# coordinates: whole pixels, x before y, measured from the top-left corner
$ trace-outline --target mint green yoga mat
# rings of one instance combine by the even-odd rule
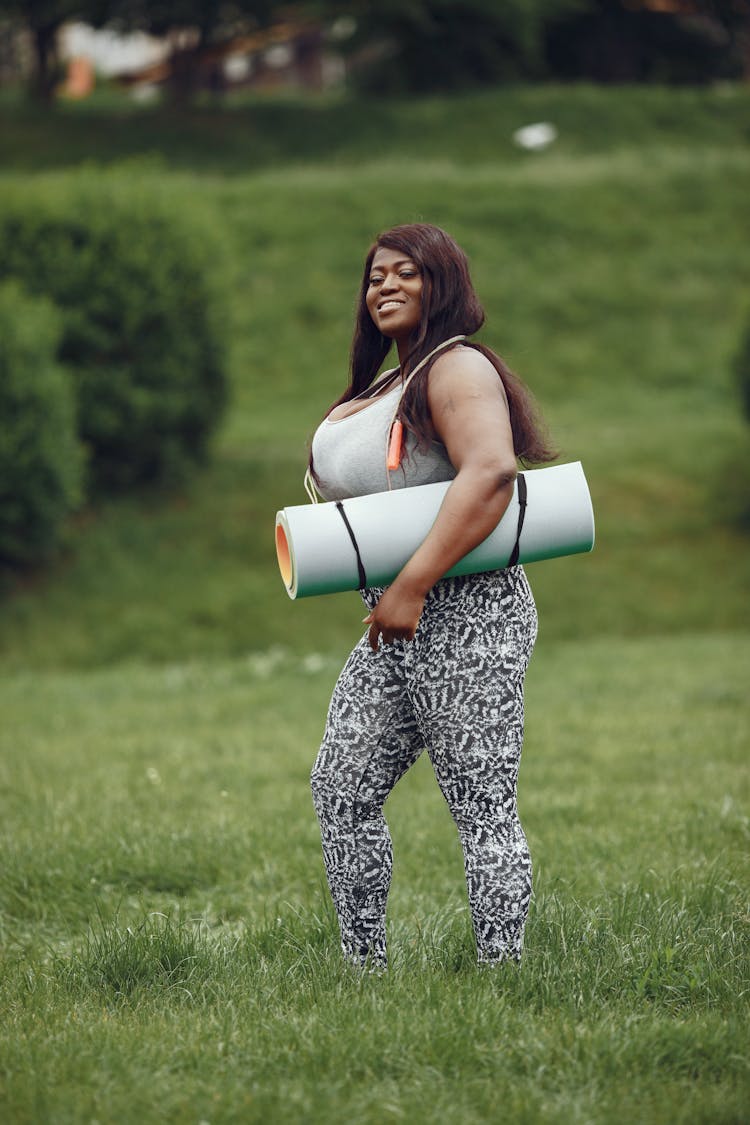
[[[364,570],[366,586],[388,586],[427,535],[435,519],[450,481],[330,502],[287,507],[276,514],[276,548],[281,576],[290,598],[295,598],[360,589]],[[519,543],[519,562],[525,563],[591,551],[594,544],[594,516],[588,485],[580,461],[523,472],[527,489],[527,505]],[[511,503],[493,532],[446,574],[478,573],[507,567],[516,540],[519,510],[517,481]]]

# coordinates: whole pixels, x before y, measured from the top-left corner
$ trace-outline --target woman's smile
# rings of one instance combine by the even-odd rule
[[[399,251],[380,247],[373,258],[366,296],[367,308],[374,323],[383,334],[395,340],[406,340],[419,325],[421,320],[423,283],[421,273],[415,262]]]

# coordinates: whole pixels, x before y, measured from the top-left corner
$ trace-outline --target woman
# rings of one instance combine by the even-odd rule
[[[311,777],[329,884],[338,917],[345,957],[354,964],[386,967],[385,909],[391,874],[391,841],[381,809],[392,788],[425,748],[460,834],[479,962],[519,960],[531,891],[531,860],[516,809],[516,782],[523,735],[523,680],[536,635],[536,609],[524,572],[519,566],[485,574],[446,579],[442,576],[496,527],[513,494],[517,460],[539,462],[555,459],[535,419],[530,394],[493,351],[464,339],[480,329],[485,316],[473,289],[464,252],[443,230],[425,223],[395,227],[379,236],[366,258],[351,358],[351,382],[317,430],[312,445],[311,470],[320,494],[328,500],[443,480],[452,482],[429,534],[389,587],[362,590],[369,628],[346,662],[332,697],[323,741]],[[379,368],[395,341],[400,366],[377,378]]]

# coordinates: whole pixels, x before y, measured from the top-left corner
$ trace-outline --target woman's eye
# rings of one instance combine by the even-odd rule
[[[370,278],[370,285],[376,285],[382,283],[383,278],[379,276],[374,276]]]

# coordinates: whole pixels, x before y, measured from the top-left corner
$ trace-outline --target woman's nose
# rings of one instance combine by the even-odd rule
[[[397,288],[397,284],[398,280],[396,274],[387,274],[385,277],[381,285],[381,291],[389,292]]]

